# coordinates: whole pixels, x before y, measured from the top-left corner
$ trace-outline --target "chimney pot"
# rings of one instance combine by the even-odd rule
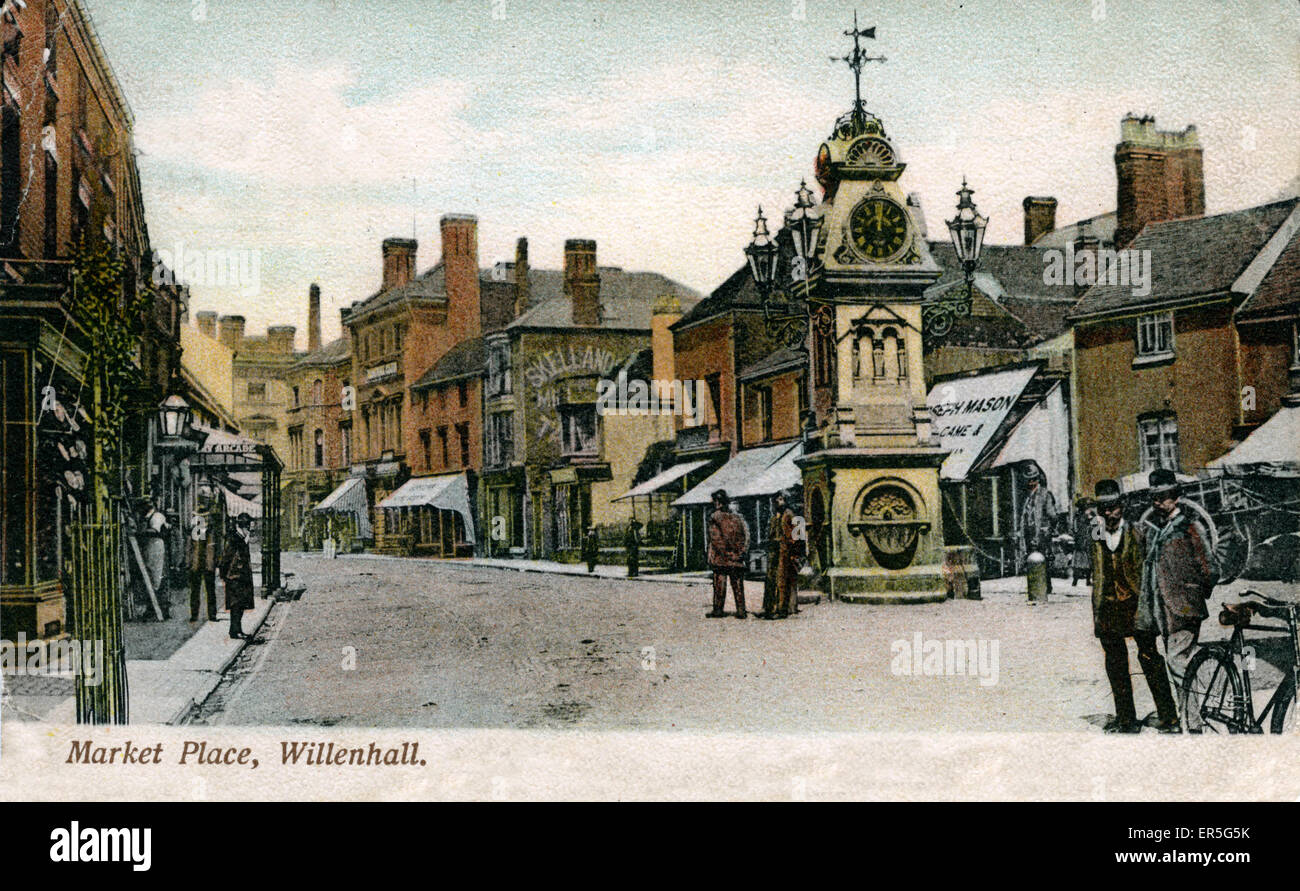
[[[600,324],[602,315],[599,290],[600,278],[597,272],[596,253],[596,241],[586,239],[570,239],[565,241],[564,278],[564,289],[566,297],[570,299],[572,308],[572,321],[574,325],[595,326]]]

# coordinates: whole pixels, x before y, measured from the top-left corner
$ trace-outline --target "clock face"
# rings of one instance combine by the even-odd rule
[[[882,198],[872,198],[862,202],[852,211],[849,222],[850,237],[855,248],[863,255],[874,261],[881,261],[898,253],[906,243],[908,232],[907,212],[897,202]]]

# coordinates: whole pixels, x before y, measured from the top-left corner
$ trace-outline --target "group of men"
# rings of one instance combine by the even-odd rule
[[[190,591],[190,622],[198,622],[201,594],[206,588],[207,621],[217,621],[215,580],[218,573],[224,582],[225,606],[230,612],[229,638],[234,639],[252,639],[242,629],[242,614],[254,606],[254,589],[249,541],[251,533],[251,518],[246,514],[237,515],[233,524],[233,534],[226,536],[221,556],[217,556],[216,540],[209,527],[207,517],[197,513],[192,522],[188,545],[187,563]]]
[[[1142,530],[1135,529],[1125,518],[1120,483],[1106,478],[1095,485],[1097,520],[1091,531],[1092,600],[1094,631],[1105,653],[1105,666],[1115,705],[1115,717],[1103,727],[1107,732],[1136,733],[1142,730],[1135,711],[1126,640],[1132,636],[1137,646],[1139,663],[1156,705],[1159,732],[1202,732],[1202,718],[1191,710],[1180,718],[1173,692],[1181,687],[1187,666],[1196,651],[1201,623],[1208,615],[1207,603],[1219,575],[1206,528],[1181,506],[1179,482],[1172,470],[1156,469],[1148,477],[1152,511]],[[1157,635],[1163,638],[1165,655],[1162,659],[1156,645]]]
[[[748,525],[742,516],[731,508],[730,500],[725,490],[719,489],[711,494],[712,509],[708,519],[707,562],[713,574],[713,608],[705,615],[709,618],[723,618],[727,587],[730,583],[736,609],[734,614],[737,619],[747,619],[744,585],[750,547],[750,535]],[[801,528],[785,494],[778,494],[768,530],[768,560],[761,619],[782,619],[798,612],[798,572],[805,553]]]

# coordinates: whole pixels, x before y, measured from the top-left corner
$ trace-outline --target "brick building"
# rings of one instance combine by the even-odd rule
[[[551,557],[576,553],[585,526],[597,526],[607,539],[631,517],[631,504],[613,501],[630,488],[661,418],[603,416],[596,405],[600,381],[637,375],[636,360],[650,349],[655,301],[667,294],[690,306],[698,296],[662,275],[597,266],[595,242],[571,239],[565,245],[564,272],[532,269],[524,262],[504,270],[514,290],[494,289],[490,313],[501,328],[485,333],[484,424],[484,459],[479,510],[485,529],[494,527],[500,536],[489,536],[485,548],[492,553]],[[515,310],[524,311],[506,323],[505,319]]]
[[[86,367],[93,345],[87,317],[73,299],[70,273],[79,248],[109,248],[123,260],[122,300],[131,299],[150,282],[153,263],[132,143],[132,114],[83,6],[74,0],[31,0],[24,4],[4,4],[0,17],[0,336],[0,505],[0,607],[4,634],[55,635],[68,629],[69,523],[88,518],[92,469],[83,458],[68,462],[65,449],[92,451],[95,406]],[[111,446],[120,453],[122,475],[108,484],[133,509],[159,482],[147,456],[151,421],[162,398],[179,390],[179,329],[184,290],[164,283],[139,318],[125,320],[139,339],[137,382],[126,394],[124,427]]]

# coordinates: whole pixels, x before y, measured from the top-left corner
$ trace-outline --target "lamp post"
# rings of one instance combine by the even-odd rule
[[[160,404],[158,410],[159,428],[163,437],[172,439],[184,437],[189,429],[192,412],[187,402],[181,397],[177,395],[171,395]]]
[[[745,250],[753,279],[759,290],[763,306],[765,324],[770,332],[783,336],[787,345],[796,349],[804,349],[808,328],[811,282],[822,223],[821,215],[814,212],[815,204],[811,191],[802,180],[794,206],[785,216],[785,225],[779,236],[788,237],[793,253],[791,264],[791,279],[803,283],[802,301],[793,299],[778,281],[781,247],[769,231],[767,220],[759,206],[752,240]]]
[[[969,189],[965,177],[958,195],[957,215],[946,223],[958,258],[961,263],[967,288],[968,313],[970,302],[973,298],[973,276],[979,260],[988,219],[980,214],[971,198],[973,190]]]
[[[979,213],[971,197],[973,193],[963,177],[962,187],[957,193],[959,197],[956,216],[946,222],[957,258],[961,265],[966,288],[962,297],[948,297],[946,292],[926,301],[922,308],[923,327],[927,338],[941,338],[948,333],[957,319],[970,316],[973,299],[973,279],[979,260],[988,219]]]

